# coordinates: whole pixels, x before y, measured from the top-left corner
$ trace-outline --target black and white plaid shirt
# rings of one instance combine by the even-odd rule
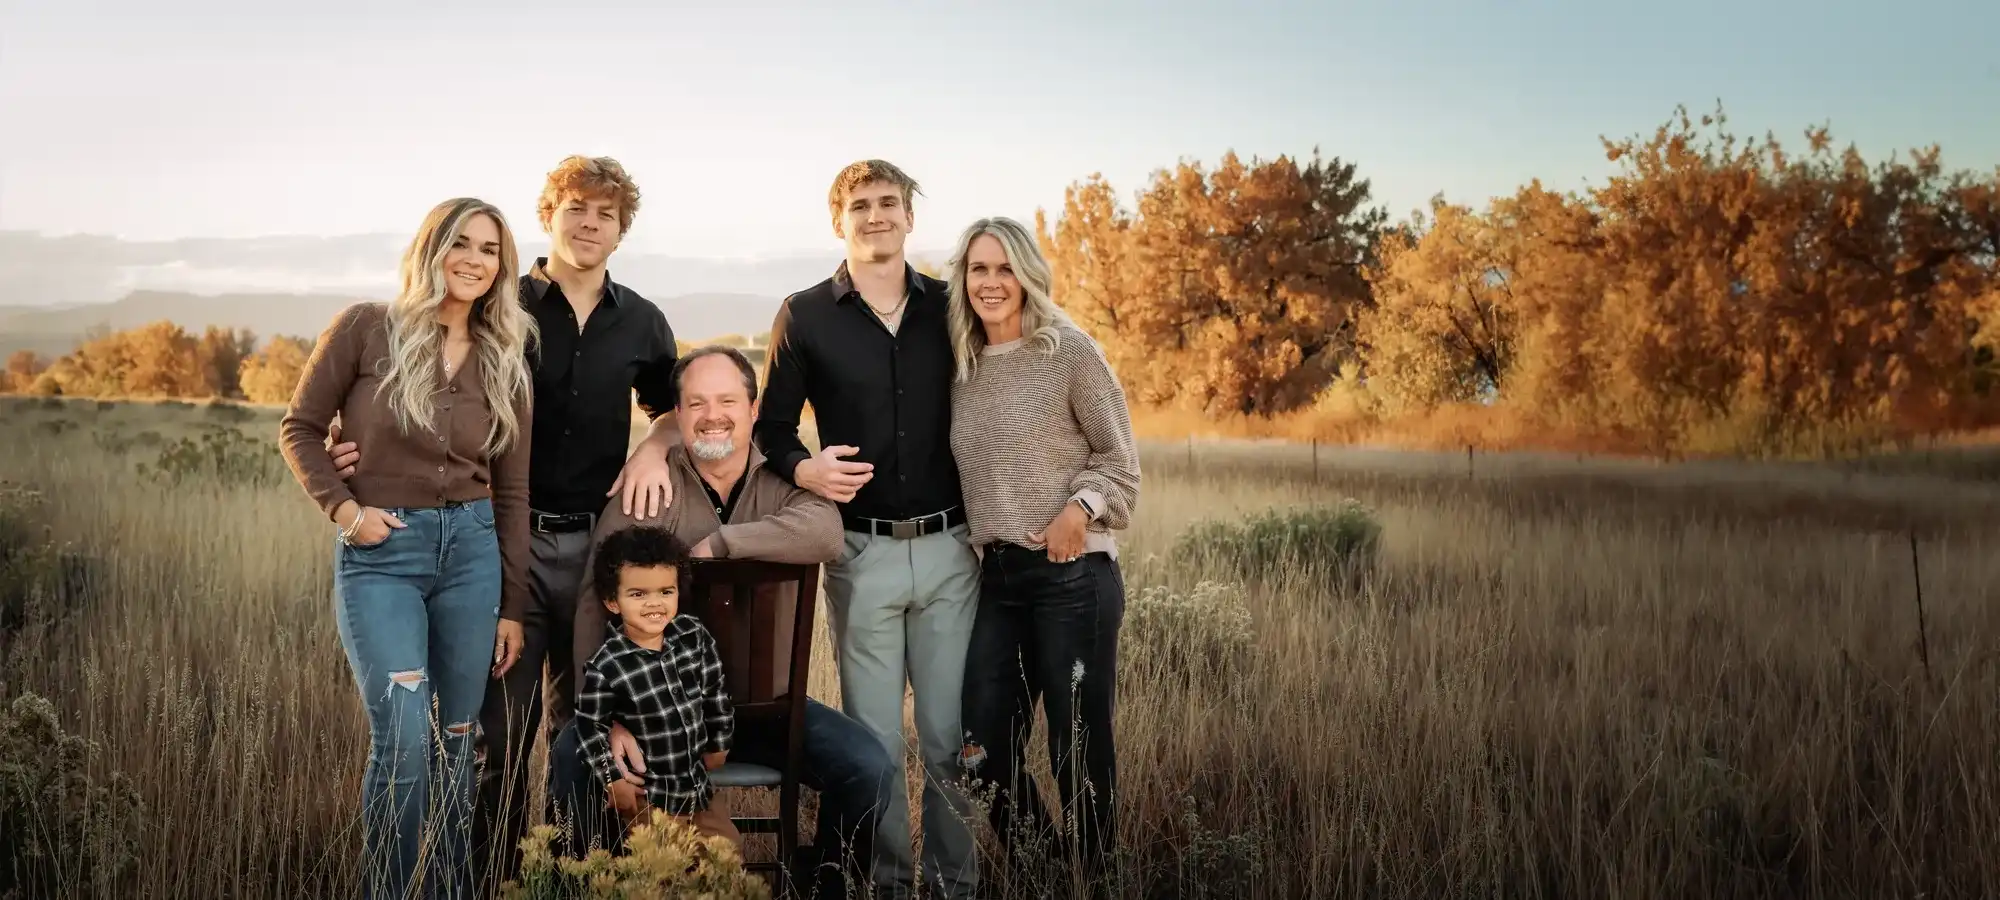
[[[733,713],[723,679],[723,668],[713,635],[693,617],[682,613],[670,619],[658,652],[637,645],[612,622],[609,637],[586,665],[574,712],[585,759],[606,786],[619,777],[611,756],[609,737],[612,722],[620,722],[634,735],[644,755],[646,791],[649,803],[672,815],[689,815],[707,807],[712,793],[702,755],[729,749],[734,727]]]

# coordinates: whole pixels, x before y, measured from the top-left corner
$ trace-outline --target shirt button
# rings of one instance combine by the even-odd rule
[[[436,439],[441,443],[445,441],[445,437],[441,435]]]
[[[449,392],[455,393],[459,390],[455,384],[449,388]]]
[[[445,466],[440,466],[436,468],[438,472],[441,473],[445,472]]]

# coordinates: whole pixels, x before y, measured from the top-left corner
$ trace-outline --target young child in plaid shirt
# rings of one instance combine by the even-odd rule
[[[636,526],[609,534],[598,546],[591,578],[610,615],[608,638],[586,665],[574,712],[584,762],[608,790],[610,803],[628,828],[644,820],[650,806],[689,823],[704,834],[724,836],[741,847],[742,837],[715,799],[706,773],[725,761],[735,724],[714,636],[694,617],[678,614],[679,598],[689,579],[689,549],[670,533],[657,527]],[[613,719],[625,724],[645,755],[644,790],[621,779],[611,757],[609,730]]]

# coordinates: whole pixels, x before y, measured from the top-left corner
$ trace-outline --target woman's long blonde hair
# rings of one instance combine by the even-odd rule
[[[1052,272],[1031,232],[1018,221],[1005,217],[985,217],[973,223],[963,231],[949,262],[950,304],[948,310],[948,325],[958,382],[971,378],[982,350],[987,344],[983,323],[971,309],[967,285],[968,254],[972,243],[982,234],[991,234],[1000,242],[1023,292],[1022,333],[1031,346],[1052,354],[1060,344],[1058,325],[1069,323],[1068,317],[1051,300]]]
[[[498,227],[500,262],[492,286],[474,304],[468,325],[493,421],[484,448],[489,455],[498,454],[523,438],[515,402],[531,395],[532,381],[525,350],[536,337],[535,322],[520,305],[515,240],[503,214],[495,206],[475,198],[455,198],[434,206],[407,247],[400,264],[401,291],[388,307],[389,357],[378,392],[385,395],[405,434],[415,424],[433,428],[436,394],[443,386],[443,346],[446,330],[435,314],[447,295],[444,259],[474,215],[488,215]]]

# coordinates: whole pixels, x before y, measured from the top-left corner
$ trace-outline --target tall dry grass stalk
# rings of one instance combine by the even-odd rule
[[[1414,455],[1325,454],[1316,480],[1298,450],[1202,447],[1191,468],[1182,445],[1150,448],[1139,523],[1123,539],[1129,598],[1116,725],[1122,770],[1116,896],[1982,897],[2000,895],[2000,554],[1992,485],[1798,469],[1635,466],[1529,458],[1498,460],[1468,479],[1462,466]],[[356,874],[357,810],[367,731],[329,612],[331,532],[294,488],[148,482],[130,474],[147,451],[119,455],[94,435],[171,427],[154,421],[120,425],[113,410],[59,436],[37,424],[64,412],[11,408],[0,413],[0,477],[45,491],[53,534],[102,564],[76,614],[6,635],[0,665],[7,696],[34,691],[56,700],[65,727],[106,747],[91,775],[129,774],[147,803],[137,871],[101,897],[319,896],[340,893]],[[1194,523],[1352,496],[1377,510],[1380,558],[1356,582],[1309,560],[1282,561],[1237,581],[1218,559],[1175,553],[1175,540]],[[1905,528],[1924,525],[1920,552],[1933,679],[1922,677]],[[814,687],[834,699],[824,653]]]

